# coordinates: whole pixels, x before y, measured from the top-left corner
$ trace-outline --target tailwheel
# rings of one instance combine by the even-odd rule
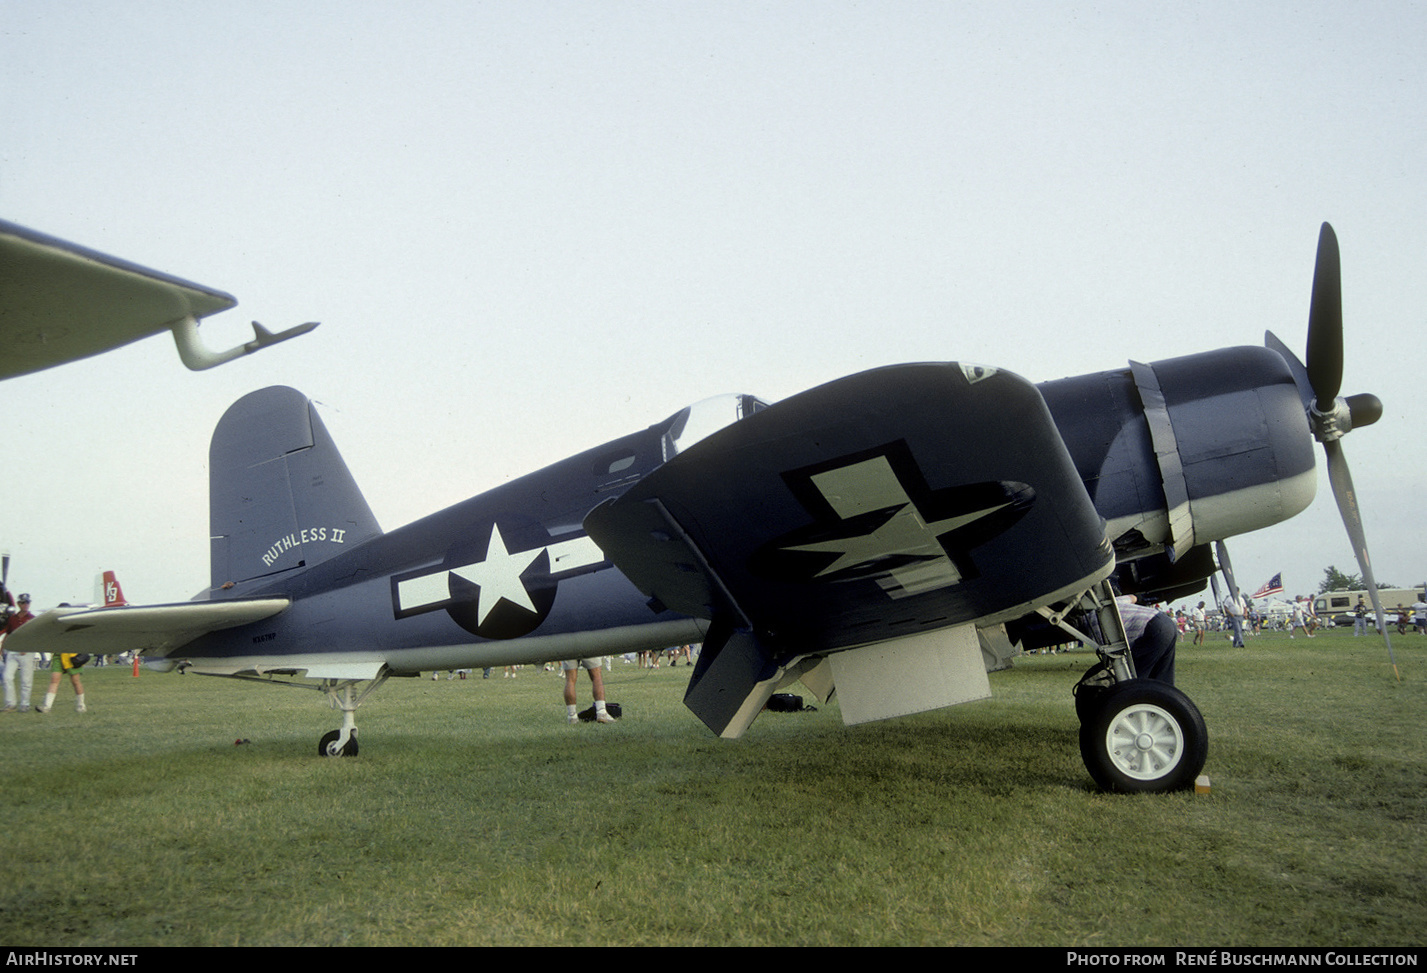
[[[342,713],[342,729],[330,731],[321,738],[318,745],[318,756],[356,756],[358,752],[357,731],[355,714],[362,701],[386,681],[390,674],[384,670],[364,689],[358,694],[355,689],[363,680],[348,680],[324,679],[321,685],[322,691],[327,695],[330,705]]]
[[[349,735],[344,744],[339,742],[343,736],[343,732],[339,730],[331,730],[321,738],[318,745],[318,756],[356,756],[358,752],[358,744],[355,734]]]
[[[1110,791],[1152,793],[1167,792],[1191,787],[1207,760],[1207,731],[1201,714],[1185,694],[1168,684],[1146,679],[1131,679],[1114,685],[1095,695],[1092,711],[1084,713],[1080,733],[1081,755],[1091,776],[1102,789]]]

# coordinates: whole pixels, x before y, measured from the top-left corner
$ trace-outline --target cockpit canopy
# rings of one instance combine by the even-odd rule
[[[663,457],[666,462],[705,438],[736,422],[768,407],[767,403],[751,395],[731,393],[708,398],[685,408],[674,417],[663,437]]]

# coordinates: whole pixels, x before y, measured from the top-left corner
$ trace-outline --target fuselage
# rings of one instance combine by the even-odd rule
[[[288,597],[292,606],[280,615],[241,629],[202,636],[182,651],[192,663],[227,670],[302,670],[315,656],[401,673],[599,656],[701,641],[708,624],[652,602],[611,563],[583,530],[583,520],[595,506],[620,494],[717,426],[764,406],[741,395],[722,411],[692,407],[661,423],[554,464],[396,530],[342,549],[319,563],[281,570],[205,597]],[[1185,550],[1279,522],[1301,511],[1314,496],[1314,452],[1301,400],[1284,359],[1268,349],[1236,348],[1037,385],[1121,561]]]

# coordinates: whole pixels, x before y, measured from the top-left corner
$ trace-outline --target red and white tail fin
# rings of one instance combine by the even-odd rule
[[[115,607],[127,605],[127,604],[114,571],[104,571],[102,577],[103,602],[105,607]]]

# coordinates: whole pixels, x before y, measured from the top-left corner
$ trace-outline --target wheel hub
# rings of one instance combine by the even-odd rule
[[[1155,705],[1137,704],[1122,710],[1109,724],[1106,737],[1107,750],[1112,761],[1122,773],[1139,780],[1151,780],[1168,774],[1181,761],[1184,745],[1183,732],[1178,723],[1167,711]]]

